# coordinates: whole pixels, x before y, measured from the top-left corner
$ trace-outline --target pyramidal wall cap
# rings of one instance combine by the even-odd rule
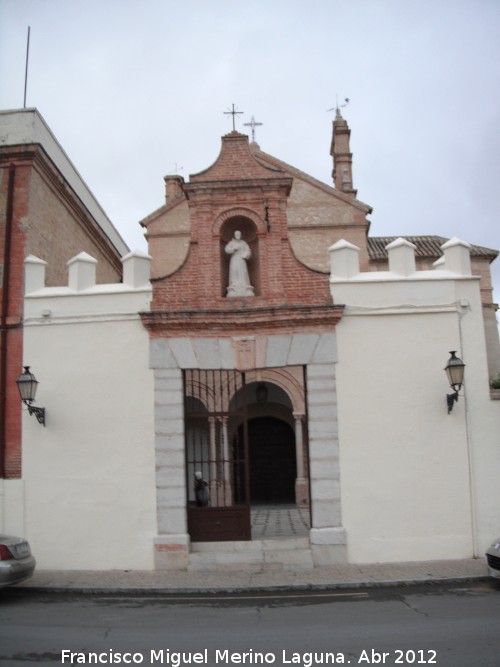
[[[152,259],[150,255],[142,250],[136,249],[122,257],[122,262],[134,257],[142,258],[150,260]]]
[[[406,239],[399,237],[390,243],[386,246],[386,250],[390,250],[401,247],[405,247],[410,248],[414,250],[416,250],[416,246],[412,243]]]
[[[407,240],[400,237],[387,245],[386,249],[388,253],[389,265],[389,271],[396,274],[404,276],[410,276],[416,272],[416,267],[415,254],[416,246]]]
[[[25,266],[25,295],[39,290],[45,288],[45,274],[47,262],[33,255],[29,255],[25,260],[24,264]]]
[[[470,255],[471,245],[455,237],[454,237],[441,246],[445,257],[445,268],[449,271],[463,276],[467,276],[472,274]]]
[[[343,239],[341,239],[329,248],[331,276],[337,278],[351,278],[360,273],[359,254],[359,248]]]
[[[441,244],[441,249],[444,250],[448,248],[459,246],[461,246],[470,250],[472,246],[468,243],[462,240],[457,237],[452,237],[446,242],[442,245]]]
[[[96,282],[96,272],[97,260],[85,252],[82,252],[67,262],[69,269],[68,284],[70,288],[76,291],[80,291],[95,286]]]
[[[33,255],[30,255],[25,258],[25,264],[35,264],[47,266],[47,262]]]
[[[77,255],[69,260],[67,263],[68,267],[77,262],[83,262],[88,263],[97,264],[97,260],[91,256],[87,253],[82,251],[82,252]]]
[[[151,257],[147,254],[139,250],[135,250],[122,258],[123,272],[123,283],[131,287],[138,288],[149,284],[150,278]]]
[[[339,250],[348,249],[354,250],[359,252],[360,248],[355,245],[343,239],[341,239],[331,246],[330,246],[329,250],[330,252]]]

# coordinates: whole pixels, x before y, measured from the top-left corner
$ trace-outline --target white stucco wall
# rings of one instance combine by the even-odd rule
[[[346,304],[344,317],[337,328],[338,353],[337,384],[343,524],[347,533],[348,557],[351,562],[392,562],[414,560],[463,558],[483,555],[485,548],[500,531],[500,442],[500,403],[490,399],[478,279],[443,271],[413,273],[405,277],[387,271],[375,277],[350,271],[350,278],[332,277],[332,294],[336,304]],[[447,413],[445,397],[450,391],[444,370],[450,350],[456,350],[466,364],[464,386],[451,414]]]
[[[135,288],[124,285],[90,287],[79,293],[68,288],[39,289],[25,298],[24,364],[30,365],[39,382],[36,404],[46,408],[46,428],[42,427],[26,410],[23,416],[23,467],[25,535],[29,538],[40,569],[149,569],[153,567],[153,539],[157,532],[153,424],[154,397],[152,372],[148,368],[149,338],[137,312],[148,308],[151,292],[148,284]]]
[[[12,535],[18,535],[23,536],[25,533],[24,510],[24,481],[21,479],[0,479],[0,533]]]
[[[327,478],[313,478],[313,543],[326,524],[331,544],[339,525],[350,562],[389,562],[481,556],[492,539],[500,534],[500,402],[490,400],[479,281],[464,270],[415,271],[403,256],[389,271],[361,275],[352,261],[357,251],[343,246],[348,255],[340,264],[347,277],[332,273],[331,288],[335,304],[345,304],[344,315],[334,334],[323,334],[332,352],[325,358],[323,345],[311,338],[287,342],[288,356],[313,350],[311,359],[287,358],[288,363],[315,364],[313,376],[308,369],[311,474],[325,455],[331,464]],[[175,380],[176,402],[181,406],[180,367],[213,364],[214,341],[153,341],[152,345],[137,313],[148,309],[151,290],[145,274],[149,258],[142,255],[128,257],[122,285],[94,285],[93,259],[83,255],[71,261],[68,287],[44,288],[44,263],[31,257],[26,278],[24,363],[30,366],[40,382],[36,404],[47,408],[45,429],[25,412],[23,422],[23,480],[4,481],[0,488],[0,518],[4,526],[28,536],[41,569],[152,569],[159,534],[168,542],[169,532],[181,530],[172,523],[172,504],[161,495],[163,468],[162,447],[170,446],[157,421],[163,419],[165,383]],[[445,398],[450,391],[443,369],[453,349],[466,363],[464,389],[449,415]],[[281,347],[269,339],[265,366],[282,366]],[[221,368],[235,364],[226,340],[218,343]],[[321,490],[336,512],[322,522]],[[339,502],[331,503],[332,485]],[[161,379],[155,390],[153,372]],[[312,400],[314,389],[319,391],[317,403]]]

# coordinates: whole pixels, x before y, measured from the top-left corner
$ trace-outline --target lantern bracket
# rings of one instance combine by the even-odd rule
[[[34,401],[38,384],[35,376],[30,370],[30,366],[25,366],[23,371],[17,380],[17,384],[20,394],[21,400],[27,407],[30,415],[34,415],[39,423],[45,426],[45,408],[32,405]]]
[[[454,403],[458,401],[459,392],[463,384],[465,364],[463,362],[460,358],[456,356],[456,351],[450,351],[450,357],[446,365],[445,370],[450,386],[453,390],[453,393],[447,394],[446,398],[447,400],[448,414],[450,414],[453,408]]]

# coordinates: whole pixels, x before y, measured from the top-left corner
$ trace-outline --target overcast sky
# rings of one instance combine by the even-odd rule
[[[212,164],[220,152],[220,137],[232,129],[230,116],[223,115],[234,103],[241,112],[235,129],[245,132],[252,115],[261,124],[255,137],[263,150],[331,185],[331,108],[347,97],[351,103],[341,110],[351,126],[354,182],[360,200],[373,207],[371,235],[455,235],[472,243],[500,249],[498,190],[500,179],[500,0],[193,0],[0,0],[0,109],[23,107],[27,28],[31,27],[27,106],[37,108],[129,246],[147,250],[139,221],[164,203],[164,174],[177,172],[186,178]],[[497,302],[500,298],[500,257],[493,265]]]

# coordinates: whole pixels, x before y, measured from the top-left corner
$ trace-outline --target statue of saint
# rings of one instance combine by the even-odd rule
[[[251,252],[248,245],[241,237],[241,231],[234,231],[234,237],[225,247],[225,252],[231,256],[229,267],[229,282],[227,292],[227,297],[238,296],[254,296],[254,290],[250,282],[247,266],[247,260],[251,257]]]

